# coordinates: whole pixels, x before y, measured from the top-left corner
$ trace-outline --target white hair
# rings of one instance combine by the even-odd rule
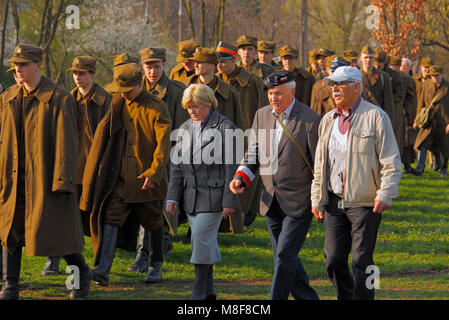
[[[402,58],[401,61],[406,61],[409,66],[412,67],[412,63],[413,64],[411,60],[407,58]]]
[[[288,89],[296,89],[296,81],[291,81],[285,84],[290,88]]]

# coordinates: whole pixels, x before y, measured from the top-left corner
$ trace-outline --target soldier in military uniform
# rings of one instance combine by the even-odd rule
[[[113,56],[113,65],[112,70],[114,70],[114,68],[124,64],[130,63],[134,63],[138,64],[140,60],[126,53],[127,52],[119,54]],[[112,90],[113,84],[112,82],[107,84],[104,88],[107,92],[113,94]]]
[[[238,48],[238,53],[240,57],[240,60],[237,64],[238,66],[243,67],[247,70],[255,74],[263,80],[266,76],[275,71],[274,67],[268,64],[262,63],[257,61],[257,38],[247,35],[242,35],[236,40],[236,45]]]
[[[282,64],[273,60],[274,54],[276,47],[276,43],[271,41],[257,41],[257,43],[258,61],[262,63],[268,64],[272,66],[277,70],[282,68]]]
[[[392,56],[389,58],[390,62],[390,68],[396,71],[398,71],[402,79],[405,92],[403,110],[403,124],[404,128],[403,151],[401,157],[401,159],[404,165],[404,173],[411,173],[411,164],[414,160],[413,142],[412,136],[409,132],[412,130],[413,122],[415,118],[417,105],[416,94],[416,86],[414,81],[409,74],[409,69],[403,69],[403,64],[404,60],[397,56]]]
[[[0,146],[0,167],[3,167],[0,210],[0,236],[3,253],[3,274],[5,282],[0,293],[0,300],[15,300],[19,298],[19,284],[22,255],[22,249],[25,245],[27,256],[63,256],[68,265],[76,265],[79,271],[79,286],[74,286],[70,294],[71,299],[88,296],[92,274],[82,255],[84,244],[83,229],[78,204],[75,176],[78,152],[78,141],[75,103],[71,94],[40,73],[43,52],[41,48],[28,44],[19,44],[15,49],[10,62],[13,62],[19,83],[0,96],[1,133],[2,139]]]
[[[194,62],[187,59],[193,57],[195,50],[199,45],[194,39],[190,39],[178,43],[178,54],[176,60],[179,64],[172,68],[169,75],[169,78],[183,83],[186,86],[188,86],[190,82],[190,78],[195,74],[194,66]]]
[[[321,71],[316,77],[317,80],[323,79],[328,76],[326,69],[326,58],[332,55],[336,52],[327,48],[321,48],[316,50],[315,55],[315,59]]]
[[[323,116],[328,112],[336,108],[335,102],[332,96],[332,88],[325,84],[323,79],[316,81],[313,87],[312,94],[311,107],[318,115]],[[338,67],[343,66],[347,66],[351,63],[340,57],[336,56],[328,56],[326,59],[326,63],[327,73],[331,76]]]
[[[240,98],[236,89],[228,83],[224,81],[214,73],[219,62],[219,55],[215,50],[201,47],[197,48],[193,57],[188,59],[195,62],[195,76],[191,78],[191,83],[200,83],[208,85],[214,92],[218,103],[217,110],[223,115],[233,122],[237,127],[244,130],[250,126],[240,103]],[[236,212],[230,217],[229,226],[227,226],[227,220],[223,219],[220,231],[225,232],[231,231],[235,234],[242,233],[244,232],[242,215],[240,210],[236,210]]]
[[[232,85],[239,93],[240,101],[248,125],[252,124],[257,110],[269,104],[266,92],[263,91],[263,84],[262,80],[242,67],[236,66],[237,53],[238,49],[230,44],[220,42],[217,48],[219,55],[218,73],[219,78]],[[239,196],[241,210],[244,214],[244,225],[249,226],[254,220],[259,209],[259,205],[261,188],[261,182],[258,174],[254,182],[244,195]],[[245,130],[249,128],[249,126],[246,128],[241,128]]]
[[[310,73],[303,68],[297,65],[298,57],[298,50],[288,45],[286,45],[280,48],[280,55],[284,70],[291,71],[295,74],[296,88],[295,94],[295,98],[302,103],[308,106],[312,105],[311,104],[311,98],[313,86],[315,82],[315,77]]]
[[[139,224],[147,230],[154,231],[163,227],[163,203],[166,195],[168,181],[166,167],[170,152],[171,119],[166,103],[148,92],[142,83],[143,74],[140,66],[134,63],[129,63],[114,67],[114,79],[112,89],[115,93],[111,105],[111,110],[99,124],[94,139],[85,168],[83,179],[83,191],[79,208],[90,213],[92,246],[94,255],[94,281],[103,286],[108,286],[110,270],[112,265],[116,246],[134,251],[135,249]],[[117,241],[120,233],[122,241]]]
[[[403,151],[404,129],[405,129],[403,119],[404,121],[404,113],[403,109],[405,96],[405,92],[403,80],[401,74],[399,70],[397,71],[390,68],[388,64],[388,57],[385,51],[380,48],[375,48],[375,54],[374,65],[378,70],[386,72],[390,77],[392,89],[393,97],[393,104],[394,108],[392,121],[393,127],[400,152],[402,158]]]
[[[420,101],[423,85],[426,80],[430,79],[429,71],[432,63],[430,58],[425,57],[421,59],[420,70],[420,72],[416,74],[412,77],[415,81],[417,94],[417,101]],[[420,107],[418,104],[418,108]],[[419,110],[416,111],[419,112]]]
[[[316,78],[320,76],[321,72],[321,70],[318,64],[316,57],[317,49],[313,49],[308,51],[308,59],[309,67],[305,69],[312,74]]]
[[[363,98],[368,101],[382,108],[389,116],[393,124],[394,122],[394,109],[393,96],[390,77],[387,73],[381,71],[374,67],[374,50],[368,46],[362,48],[360,55],[361,70],[363,81]]]
[[[166,52],[164,48],[146,48],[139,51],[141,60],[140,61],[145,74],[143,78],[143,84],[147,91],[164,101],[168,107],[172,122],[171,131],[175,130],[189,118],[188,114],[182,106],[182,98],[185,87],[183,83],[169,79],[164,72],[166,57]],[[172,249],[172,245],[169,233],[169,225],[165,226],[151,232],[141,227],[140,231],[138,251],[137,256],[127,270],[132,271],[144,272],[147,266],[149,255],[150,257],[150,265],[146,276],[143,282],[152,283],[158,282],[162,280],[162,271],[163,257],[165,253]]]
[[[71,93],[75,100],[77,111],[77,122],[79,149],[77,166],[75,178],[78,189],[78,195],[81,196],[82,180],[85,164],[90,149],[97,125],[109,110],[111,100],[112,96],[99,85],[94,82],[94,78],[96,70],[96,59],[90,56],[78,56],[74,58],[71,68],[67,69],[67,72],[73,72],[73,78],[76,86]],[[41,273],[44,275],[53,275],[58,274],[60,257],[47,257],[45,266]],[[89,235],[89,216],[83,212],[81,213],[84,229],[84,233]]]
[[[348,51],[344,51],[342,56],[345,60],[350,61],[350,66],[353,67],[358,67],[358,54],[356,51],[352,50],[346,50]]]

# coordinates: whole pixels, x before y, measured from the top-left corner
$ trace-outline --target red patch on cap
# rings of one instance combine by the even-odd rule
[[[378,78],[378,74],[376,72],[375,76],[376,80]]]

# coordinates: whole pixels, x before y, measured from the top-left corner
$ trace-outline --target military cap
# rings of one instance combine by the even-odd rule
[[[194,39],[190,39],[178,43],[178,57],[177,55],[176,60],[179,64],[180,63],[188,62],[188,58],[193,57],[196,48],[197,48],[201,46],[197,43],[196,43]]]
[[[367,54],[371,55],[372,53],[374,56],[374,50],[369,46],[367,45],[363,47],[360,53],[361,54]]]
[[[432,76],[437,76],[443,73],[443,67],[438,65],[432,65],[429,70],[429,75]]]
[[[257,41],[257,50],[263,52],[274,52],[276,47],[276,43],[275,42],[267,41]]]
[[[332,56],[333,58],[331,62],[330,61],[330,65],[328,68],[332,70],[330,71],[334,71],[338,68],[342,66],[348,66],[351,64],[350,61],[338,56]],[[327,60],[326,61],[327,63]]]
[[[236,44],[236,46],[240,48],[242,46],[249,45],[253,46],[257,48],[257,38],[247,35],[242,35],[237,39]]]
[[[110,88],[111,92],[128,92],[134,89],[138,85],[142,82],[143,72],[139,65],[135,63],[129,63],[118,66],[113,69],[113,81]]]
[[[220,60],[221,59],[226,60],[237,58],[238,48],[232,45],[225,43],[221,41],[218,45],[216,51],[218,52]]]
[[[127,53],[124,53],[120,54],[114,55],[113,60],[113,68],[114,68],[121,65],[129,63],[139,63],[139,60],[136,58],[131,56]]]
[[[78,56],[76,57],[75,57],[72,63],[72,67],[66,70],[68,72],[72,71],[81,72],[90,72],[94,74],[96,70],[96,59],[90,56]]]
[[[335,51],[325,48],[321,48],[316,51],[316,57],[322,56],[327,57],[335,54]]]
[[[401,64],[401,58],[397,56],[390,56],[389,59],[389,64],[393,66],[400,66]]]
[[[294,81],[295,81],[295,76],[293,72],[285,70],[278,70],[268,75],[263,81],[263,89],[266,90],[284,84]]]
[[[316,65],[317,61],[316,57],[317,49],[313,49],[308,51],[308,59],[310,64],[315,63]]]
[[[374,58],[376,62],[381,63],[386,63],[388,59],[387,58],[387,53],[381,48],[375,48],[374,51],[375,53]]]
[[[141,57],[141,63],[144,63],[158,61],[165,61],[166,59],[166,50],[163,48],[153,48],[149,47],[151,48],[146,48],[139,51],[139,53]]]
[[[421,65],[425,67],[431,67],[432,63],[431,59],[429,58],[422,58],[421,61]]]
[[[343,52],[343,58],[346,60],[350,61],[358,59],[358,55],[356,51],[352,50],[348,50]]]
[[[38,62],[42,61],[43,49],[39,47],[29,44],[20,44],[14,49],[13,54],[11,59],[9,59],[9,62],[14,63],[21,63]]]
[[[298,49],[296,49],[288,45],[286,45],[280,48],[280,57],[283,57],[289,55],[296,57],[298,57],[299,51],[298,53]]]
[[[218,56],[217,52],[212,49],[200,47],[197,47],[195,51],[194,56],[190,58],[188,58],[189,61],[202,62],[206,62],[211,63],[217,65],[218,63]]]

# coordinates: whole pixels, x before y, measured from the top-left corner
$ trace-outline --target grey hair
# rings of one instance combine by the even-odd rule
[[[357,83],[361,84],[360,85],[360,89],[359,94],[361,96],[363,92],[363,82],[361,81],[355,81],[354,84],[350,85],[353,86]]]
[[[405,61],[406,61],[409,66],[411,67],[413,63],[412,62],[410,59],[406,58],[403,58],[400,60]]]
[[[291,81],[285,84],[290,88],[288,89],[296,89],[296,81]]]

